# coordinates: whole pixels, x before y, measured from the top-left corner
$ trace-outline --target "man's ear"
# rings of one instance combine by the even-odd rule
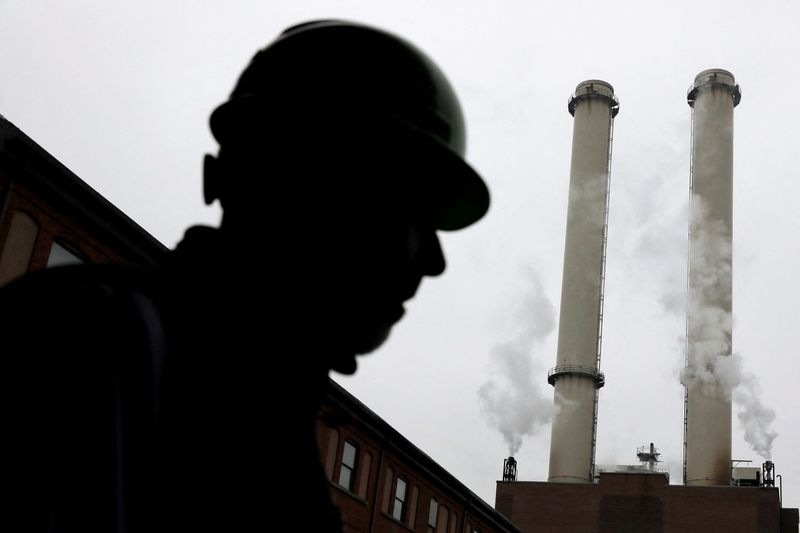
[[[219,176],[219,161],[213,156],[209,154],[206,154],[204,159],[203,172],[203,186],[204,200],[207,205],[211,205],[216,199],[219,199],[219,189],[221,176]]]

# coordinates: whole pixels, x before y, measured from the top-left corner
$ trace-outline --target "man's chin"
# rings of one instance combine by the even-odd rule
[[[349,345],[346,349],[340,351],[331,358],[331,369],[340,373],[350,375],[356,372],[357,368],[356,357],[372,352],[385,343],[389,336],[391,330],[391,326],[387,325],[376,330],[370,335],[362,335],[356,338],[350,340]]]
[[[355,373],[357,369],[356,355],[346,355],[338,358],[332,361],[331,368],[335,372],[346,375],[351,375]]]

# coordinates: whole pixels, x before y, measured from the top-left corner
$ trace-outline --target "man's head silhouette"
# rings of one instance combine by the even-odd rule
[[[436,231],[460,229],[482,218],[490,203],[485,183],[465,161],[465,126],[453,88],[430,59],[411,44],[381,30],[347,22],[319,21],[292,27],[252,59],[227,102],[212,112],[211,129],[221,148],[205,161],[205,201],[221,201],[224,216],[219,228],[195,226],[153,266],[77,265],[41,270],[0,288],[0,323],[5,325],[4,351],[14,405],[7,415],[11,449],[4,476],[22,502],[5,521],[26,524],[28,529],[71,531],[296,530],[342,532],[342,522],[330,496],[332,477],[323,470],[315,436],[318,410],[329,388],[329,369],[352,374],[356,356],[373,350],[385,340],[424,277],[441,274],[446,266]]]
[[[277,252],[278,261],[261,271],[265,278],[297,281],[283,296],[301,307],[290,304],[325,345],[325,365],[347,373],[355,370],[354,355],[369,352],[381,344],[403,312],[402,302],[413,296],[423,276],[436,276],[444,270],[444,259],[435,231],[460,229],[480,219],[489,207],[489,195],[483,180],[464,160],[466,141],[463,115],[453,89],[439,68],[420,50],[399,37],[363,25],[339,21],[316,21],[289,28],[251,60],[227,102],[218,107],[211,116],[211,130],[220,144],[219,155],[205,157],[205,196],[208,204],[219,198],[224,211],[221,233],[244,248],[259,243]]]

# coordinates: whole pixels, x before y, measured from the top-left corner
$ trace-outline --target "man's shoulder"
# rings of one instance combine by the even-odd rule
[[[162,315],[152,291],[152,273],[136,268],[88,265],[55,268],[27,275],[0,289],[0,326],[3,332],[0,348],[4,356],[1,365],[5,376],[4,389],[32,404],[22,412],[30,414],[60,406],[98,405],[107,407],[103,390],[117,385],[123,374],[141,390],[148,390],[152,381],[154,358],[159,358],[165,343]]]
[[[158,291],[154,271],[150,269],[111,265],[75,265],[54,268],[30,273],[0,288],[0,323],[9,336],[19,339],[24,337],[34,345],[56,342],[54,336],[81,337],[87,342],[86,333],[107,334],[108,325],[121,321],[122,315],[133,315],[142,314],[140,309],[146,309],[147,314],[155,311],[153,302]]]
[[[0,288],[0,307],[4,307],[7,302],[14,300],[25,300],[34,303],[36,299],[43,298],[49,300],[71,295],[86,297],[109,297],[127,291],[150,291],[154,288],[155,271],[151,268],[145,268],[115,265],[84,264],[57,267],[29,273]]]

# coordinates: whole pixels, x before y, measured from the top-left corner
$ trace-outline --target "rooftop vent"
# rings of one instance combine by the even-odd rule
[[[503,481],[516,481],[517,475],[517,463],[513,456],[511,456],[504,460],[503,477]]]

